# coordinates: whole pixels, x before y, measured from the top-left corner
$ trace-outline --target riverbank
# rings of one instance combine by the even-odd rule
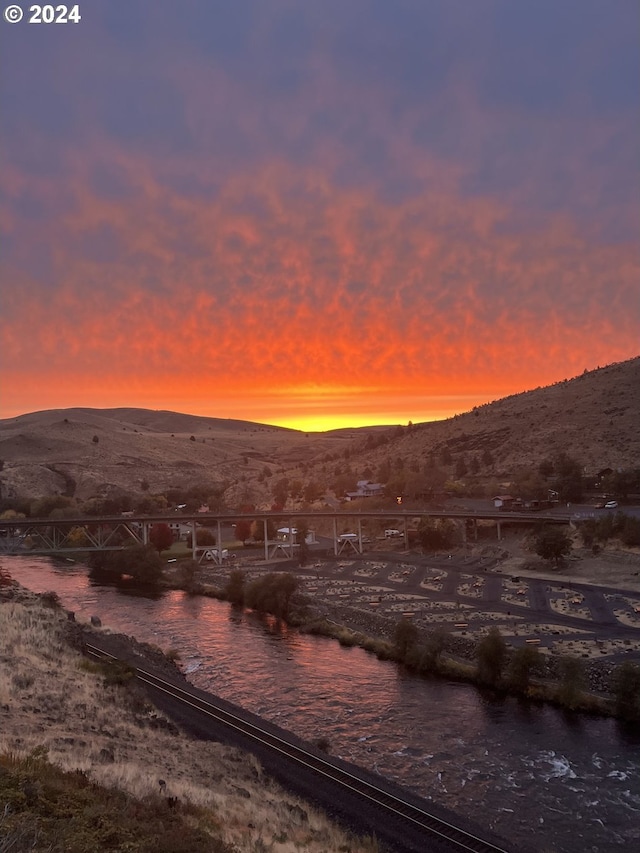
[[[218,743],[191,740],[127,684],[127,669],[110,670],[89,662],[79,653],[83,636],[90,628],[71,621],[52,595],[38,596],[18,586],[0,586],[0,815],[0,835],[30,845],[37,836],[41,845],[59,845],[73,853],[84,853],[88,849],[184,853],[269,850],[279,853],[346,851],[376,853],[376,842],[354,838],[307,803],[287,792],[269,778],[254,757]],[[176,672],[175,665],[151,647],[120,639],[143,658]]]
[[[357,645],[385,659],[407,664],[413,671],[463,680],[578,711],[638,720],[640,707],[636,671],[640,657],[640,602],[631,590],[627,596],[593,585],[592,608],[613,600],[610,633],[601,622],[593,622],[584,598],[591,597],[584,590],[594,569],[594,559],[584,560],[588,571],[579,573],[583,561],[573,561],[560,572],[551,573],[540,561],[503,552],[488,574],[486,565],[477,566],[475,575],[467,555],[440,558],[440,567],[432,569],[406,555],[394,563],[369,559],[318,562],[305,570],[284,562],[241,566],[249,581],[274,571],[289,571],[297,577],[304,607],[292,612],[288,620],[301,630],[335,638],[345,646]],[[168,584],[224,599],[231,568],[200,566],[188,585],[182,585],[179,566],[169,572]],[[498,632],[505,649],[501,669],[489,682],[479,673],[478,648],[491,630]],[[399,621],[411,621],[413,634],[412,649],[399,652],[393,642]],[[638,555],[626,555],[618,561],[618,578],[637,579]],[[620,702],[620,673],[631,667],[629,697]],[[500,591],[491,603],[482,596],[485,585]],[[530,602],[543,597],[547,610],[533,609]],[[606,571],[601,557],[598,561],[598,578]],[[516,676],[511,665],[519,661],[520,665]],[[441,588],[449,575],[448,593]],[[439,651],[433,655],[435,637]],[[470,605],[475,595],[475,612]]]

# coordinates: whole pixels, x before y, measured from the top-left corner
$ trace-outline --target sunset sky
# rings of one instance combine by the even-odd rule
[[[48,408],[137,406],[319,429],[338,426],[430,420],[640,354],[639,178],[640,22],[635,0],[135,0],[83,0],[78,25],[0,24],[1,196],[0,419]]]

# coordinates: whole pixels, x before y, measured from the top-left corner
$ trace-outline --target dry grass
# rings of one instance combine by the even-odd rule
[[[0,437],[5,465],[0,477],[5,492],[27,496],[64,493],[69,478],[75,482],[75,497],[82,500],[101,492],[106,484],[137,493],[144,478],[154,493],[178,484],[185,486],[205,482],[230,482],[225,497],[229,506],[240,506],[250,493],[251,503],[267,508],[273,503],[272,484],[283,475],[303,481],[326,482],[337,461],[348,447],[350,465],[356,472],[377,468],[384,460],[402,458],[406,467],[415,461],[422,466],[431,452],[437,458],[445,446],[457,457],[480,457],[489,450],[495,462],[480,472],[487,483],[525,466],[536,468],[542,460],[564,450],[590,469],[635,467],[640,453],[640,358],[634,358],[549,386],[514,395],[444,421],[417,425],[411,430],[368,428],[312,434],[253,424],[140,409],[114,410],[73,409],[35,413],[0,421]],[[380,446],[364,448],[367,435],[379,437],[384,432],[388,441]],[[289,502],[288,509],[301,504],[301,499]],[[453,474],[453,465],[447,467],[447,476]]]
[[[36,596],[25,592],[16,600],[0,605],[0,755],[25,759],[33,750],[43,746],[50,763],[65,771],[82,771],[86,778],[108,789],[119,789],[139,801],[161,797],[176,797],[198,828],[218,832],[223,841],[239,851],[267,850],[279,853],[346,851],[374,853],[377,844],[371,840],[356,840],[334,825],[322,813],[284,791],[264,774],[256,758],[216,743],[194,741],[179,733],[126,687],[106,686],[105,681],[65,640],[67,625],[64,612],[43,605]],[[160,779],[167,783],[161,792]]]

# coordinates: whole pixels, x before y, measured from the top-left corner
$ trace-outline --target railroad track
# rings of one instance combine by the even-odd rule
[[[462,828],[435,816],[424,809],[386,791],[372,783],[285,739],[166,680],[143,668],[136,667],[136,676],[139,681],[177,701],[240,733],[246,738],[283,756],[287,759],[362,798],[371,806],[383,811],[391,817],[404,821],[414,830],[424,832],[426,836],[443,842],[443,846],[453,851],[469,851],[473,853],[511,853],[505,847],[481,838]],[[102,660],[120,661],[119,658],[88,643],[85,648],[87,654]]]

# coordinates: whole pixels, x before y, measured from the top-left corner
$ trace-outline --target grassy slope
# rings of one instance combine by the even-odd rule
[[[101,673],[87,663],[68,642],[69,624],[63,612],[27,591],[8,592],[5,587],[0,598],[0,851],[4,837],[23,841],[16,849],[85,851],[89,850],[148,851],[241,851],[268,850],[278,853],[348,851],[375,852],[375,842],[353,840],[307,804],[285,792],[263,774],[258,762],[251,756],[216,743],[193,741],[175,730],[127,686],[109,686]],[[161,793],[158,780],[166,781],[166,791]]]
[[[416,425],[410,430],[388,429],[389,443],[374,450],[362,448],[368,433],[378,437],[386,431],[378,428],[307,434],[243,421],[226,421],[175,413],[133,409],[104,410],[80,409],[44,411],[0,422],[0,458],[5,462],[0,478],[4,494],[19,493],[31,496],[65,491],[64,472],[76,481],[76,496],[83,499],[103,492],[110,485],[139,492],[141,480],[148,480],[152,492],[170,487],[227,481],[235,484],[226,497],[231,504],[250,503],[270,505],[272,483],[284,474],[297,480],[325,479],[337,468],[345,468],[344,451],[350,449],[349,463],[357,473],[369,466],[374,470],[384,460],[425,463],[431,452],[437,458],[446,445],[455,460],[463,455],[468,462],[488,449],[496,462],[481,473],[488,478],[507,475],[519,466],[532,466],[564,450],[591,469],[636,467],[640,451],[640,356],[622,363],[610,365],[563,382],[514,395],[444,421]],[[328,453],[334,458],[325,466],[322,461]],[[272,473],[264,481],[265,467]],[[242,497],[247,491],[253,500]]]

